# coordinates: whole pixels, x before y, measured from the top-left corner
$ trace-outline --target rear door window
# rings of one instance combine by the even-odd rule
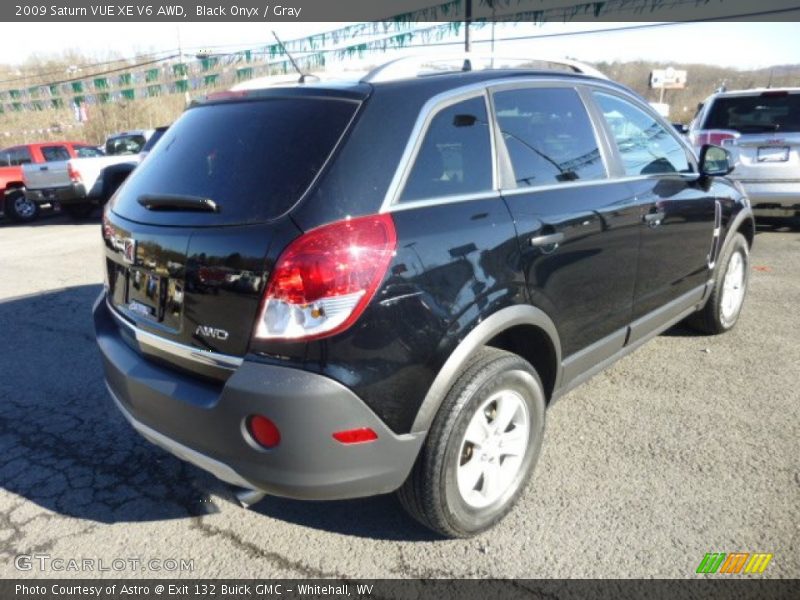
[[[32,163],[32,156],[28,148],[23,146],[24,147],[15,147],[8,150],[7,158],[11,166],[19,166]]]
[[[677,139],[673,131],[663,126],[651,115],[630,103],[614,95],[596,92],[594,96],[601,110],[618,149],[624,170],[626,175],[631,176],[676,173],[691,173],[693,170],[685,148]]]
[[[45,162],[51,162],[67,160],[71,158],[69,152],[65,146],[59,145],[57,146],[42,146],[40,149]]]
[[[800,94],[776,91],[768,91],[756,96],[734,96],[717,98],[709,108],[704,129],[723,129],[734,130],[744,134],[753,133],[784,132],[800,132]]]
[[[430,199],[491,191],[493,187],[491,145],[485,98],[481,96],[456,103],[439,111],[431,120],[400,199],[400,202]]]
[[[517,186],[525,187],[556,184],[606,178],[606,171],[587,111],[576,90],[569,88],[525,88],[516,90],[500,91],[494,94],[494,103],[497,122],[511,161]]]
[[[296,96],[267,98],[197,106],[186,111],[167,131],[146,160],[130,176],[115,202],[114,211],[124,217],[143,222],[187,225],[252,223],[280,216],[297,202],[317,177],[357,110],[358,103],[350,100],[313,98]],[[218,213],[146,210],[136,200],[143,195],[190,196],[211,199],[218,207]]]

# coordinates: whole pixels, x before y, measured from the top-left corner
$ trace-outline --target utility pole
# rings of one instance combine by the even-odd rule
[[[179,63],[181,66],[182,77],[181,78],[182,81],[186,82],[186,88],[184,92],[185,105],[188,106],[190,103],[190,95],[188,89],[188,80],[186,72],[187,66],[183,62],[183,55],[180,32],[180,26],[176,24],[176,30],[177,36]]]
[[[489,0],[489,4],[492,10],[491,33],[491,68],[494,68],[495,42],[495,36],[496,16],[494,0]]]
[[[465,52],[469,53],[471,49],[470,36],[470,26],[472,18],[472,0],[465,0]]]

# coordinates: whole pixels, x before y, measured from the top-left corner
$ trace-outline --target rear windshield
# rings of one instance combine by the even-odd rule
[[[784,132],[800,132],[800,94],[789,94],[778,92],[767,92],[757,96],[722,97],[716,99],[710,108],[704,129],[729,129],[745,133]]]
[[[121,136],[109,139],[106,143],[105,151],[107,155],[121,155],[136,154],[140,152],[146,141],[144,136],[140,134],[129,135]]]
[[[170,127],[142,165],[131,176],[115,202],[114,211],[124,217],[141,222],[185,225],[252,223],[276,217],[288,210],[303,194],[320,171],[355,112],[358,103],[337,99],[286,97],[200,106],[189,109]],[[190,196],[210,199],[218,206],[218,213],[143,209],[136,200],[143,194]]]

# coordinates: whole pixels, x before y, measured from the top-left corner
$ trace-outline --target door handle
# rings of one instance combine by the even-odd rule
[[[660,226],[665,216],[664,212],[657,211],[648,213],[643,216],[643,220],[649,227],[654,228]]]
[[[564,237],[563,231],[549,234],[541,235],[530,238],[529,242],[531,246],[538,247],[553,246],[557,247],[559,243],[563,241]],[[555,248],[551,249],[555,251]]]

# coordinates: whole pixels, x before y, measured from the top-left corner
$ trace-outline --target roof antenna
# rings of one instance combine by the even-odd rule
[[[319,80],[319,78],[313,75],[304,73],[300,68],[296,62],[283,43],[277,35],[273,29],[272,33],[278,43],[281,47],[283,51],[288,57],[291,63],[295,70],[299,73],[300,77],[298,81],[301,84],[306,82],[306,79],[310,77]]]

